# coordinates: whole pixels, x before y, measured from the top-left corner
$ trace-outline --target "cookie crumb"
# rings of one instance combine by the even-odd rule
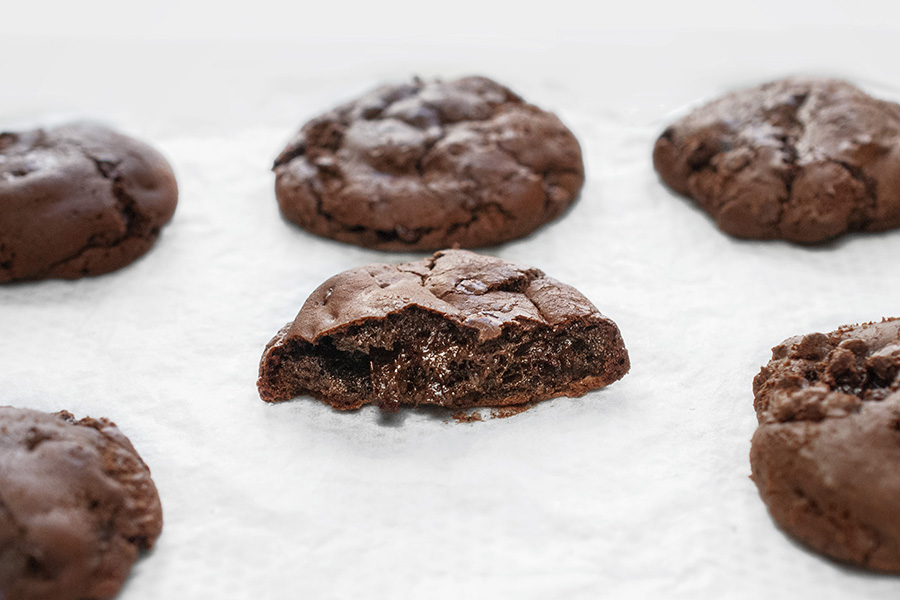
[[[482,422],[483,420],[480,410],[477,409],[472,411],[460,411],[454,412],[450,417],[458,423],[463,423]]]
[[[495,408],[491,409],[491,418],[495,419],[499,418],[504,419],[520,414],[529,410],[534,407],[533,403]]]

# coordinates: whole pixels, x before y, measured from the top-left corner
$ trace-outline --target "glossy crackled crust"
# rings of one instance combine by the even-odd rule
[[[73,279],[88,275],[99,275],[125,266],[150,250],[162,227],[172,218],[177,200],[177,187],[171,168],[157,152],[144,144],[98,125],[81,123],[49,129],[0,134],[0,282],[53,278]]]
[[[76,419],[65,411],[55,414],[0,406],[0,578],[0,596],[13,600],[105,600],[117,596],[140,552],[151,549],[162,529],[162,511],[158,495],[147,468],[130,443],[112,423],[104,419]]]
[[[560,215],[575,199],[585,179],[580,148],[573,135],[555,116],[525,102],[506,88],[484,77],[469,77],[447,82],[435,81],[383,86],[306,124],[275,161],[276,193],[283,215],[312,233],[345,242],[386,250],[432,250],[450,246],[481,247],[519,238]]]
[[[542,272],[465,251],[440,251],[427,260],[397,265],[380,264],[347,271],[325,282],[311,295],[296,318],[272,339],[261,360],[259,386],[262,399],[275,402],[301,395],[311,395],[344,410],[372,403],[386,410],[396,410],[400,404],[433,404],[453,408],[522,404],[562,395],[577,396],[620,379],[629,369],[628,356],[617,327],[577,291],[545,276]]]
[[[732,93],[697,109],[665,130],[655,144],[653,163],[665,183],[679,193],[694,199],[726,233],[742,238],[781,239],[799,243],[819,243],[852,231],[877,231],[900,227],[900,105],[878,100],[844,82],[826,79],[788,79]]]
[[[790,339],[773,349],[773,358],[754,380],[755,406],[760,424],[753,437],[751,452],[752,476],[775,521],[786,531],[809,546],[837,560],[873,570],[900,573],[900,387],[900,320],[845,327],[828,334],[813,334]]]

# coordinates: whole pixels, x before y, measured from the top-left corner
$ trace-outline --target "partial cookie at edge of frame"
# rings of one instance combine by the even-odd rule
[[[654,166],[665,183],[676,192],[689,197],[714,218],[721,230],[739,238],[780,239],[803,244],[820,243],[853,231],[880,231],[900,227],[900,105],[871,97],[848,83],[831,79],[789,78],[734,92],[697,109],[665,130],[656,142],[653,154]]]
[[[171,168],[160,154],[145,144],[96,124],[78,123],[53,128],[0,134],[0,282],[56,278],[73,279],[110,272],[131,263],[152,248],[162,228],[172,217],[177,201],[177,185]]]
[[[773,357],[754,380],[755,407],[760,424],[753,437],[750,455],[753,479],[774,520],[785,532],[812,548],[838,561],[877,571],[900,573],[900,513],[897,509],[900,496],[900,318],[842,328],[828,334],[817,333],[789,339],[773,349]]]
[[[129,441],[114,424],[104,419],[76,419],[65,411],[54,414],[19,408],[0,407],[0,589],[0,595],[11,600],[109,600],[117,595],[139,554],[152,548],[162,529],[162,511],[158,494],[149,471]]]

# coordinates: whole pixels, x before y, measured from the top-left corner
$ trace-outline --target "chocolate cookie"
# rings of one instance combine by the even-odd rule
[[[49,129],[0,134],[0,282],[54,278],[72,279],[106,273],[127,265],[150,249],[164,224],[172,217],[178,197],[174,173],[162,156],[145,144],[95,124],[76,124]]]
[[[422,261],[399,264],[376,264],[347,271],[327,280],[309,297],[294,321],[283,328],[267,346],[261,361],[258,385],[261,399],[272,402],[308,394],[339,409],[353,409],[371,403],[391,412],[402,404],[430,404],[456,409],[475,406],[502,406],[528,403],[563,395],[578,396],[622,378],[629,369],[629,358],[616,324],[604,316],[578,291],[545,276],[541,271],[465,251],[448,249]]]
[[[900,227],[900,105],[875,99],[847,83],[826,79],[786,79],[732,93],[698,109],[665,130],[655,144],[653,163],[665,183],[679,193],[693,198],[725,232],[740,238],[781,239],[799,243],[819,243],[851,231],[877,231]]]
[[[50,414],[24,409],[0,407],[0,598],[7,600],[104,600],[117,595],[140,552],[151,548],[161,532],[162,516],[160,502],[149,471],[125,436],[108,420],[87,418],[77,421],[68,412]]]
[[[753,437],[751,453],[752,477],[774,520],[789,534],[814,549],[837,560],[873,570],[900,573],[900,319],[845,327],[831,333],[792,337],[773,349],[773,358],[756,377],[753,384],[759,426]]]
[[[283,215],[315,235],[381,250],[433,250],[450,246],[477,247],[492,245],[523,237],[559,215],[574,201],[585,179],[579,143],[557,117],[525,102],[508,89],[484,77],[468,77],[448,82],[436,81],[384,86],[308,122],[275,160],[276,194]]]

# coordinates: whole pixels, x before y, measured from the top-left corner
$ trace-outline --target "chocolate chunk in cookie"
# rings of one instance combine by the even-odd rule
[[[105,600],[116,596],[141,552],[151,548],[162,530],[162,513],[159,498],[148,469],[126,437],[109,420],[88,418],[77,420],[67,412],[50,414],[24,409],[0,407],[0,597],[9,600]]]
[[[0,134],[0,282],[54,278],[72,279],[109,272],[127,265],[149,250],[162,228],[172,217],[177,199],[177,189],[173,172],[163,157],[145,144],[95,124],[77,124],[47,129]]]
[[[466,251],[446,249],[423,261],[400,264],[376,264],[347,271],[327,280],[310,296],[294,321],[283,328],[268,345],[262,357],[258,385],[261,398],[272,403],[301,395],[310,395],[339,409],[354,409],[370,403],[392,412],[402,404],[417,405],[431,404],[451,408],[516,405],[562,396],[578,396],[622,378],[629,370],[629,359],[617,326],[574,289],[545,276],[541,271]]]
[[[878,100],[844,82],[826,79],[786,79],[729,94],[696,110],[664,131],[657,141],[653,156],[654,164],[664,182],[679,193],[694,199],[726,233],[742,238],[781,239],[798,243],[819,243],[852,231],[879,231],[900,227],[900,105]]]
[[[489,246],[525,236],[558,216],[574,201],[585,179],[580,147],[573,135],[555,116],[523,101],[508,89],[484,77],[469,77],[447,82],[437,81],[383,86],[306,124],[275,161],[277,200],[285,217],[316,235],[381,250],[433,250],[457,244],[464,247]]]
[[[810,547],[837,560],[872,570],[900,573],[900,320],[894,319],[843,328],[828,334],[814,334],[792,338],[773,349],[773,357],[753,382],[759,427],[753,436],[751,454],[752,477],[771,514],[783,530]]]

